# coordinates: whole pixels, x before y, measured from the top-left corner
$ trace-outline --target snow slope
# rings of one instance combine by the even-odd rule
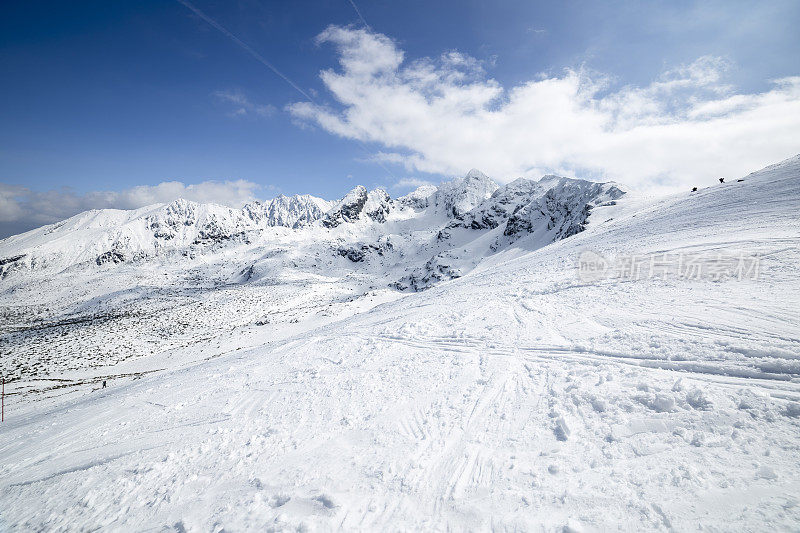
[[[25,394],[30,383],[15,383],[7,420],[0,428],[0,529],[37,529],[346,530],[794,530],[800,522],[800,273],[800,156],[733,182],[656,200],[621,196],[606,186],[585,230],[543,246],[544,233],[533,231],[490,251],[506,230],[502,223],[489,231],[450,227],[443,239],[452,255],[461,247],[487,254],[458,279],[438,282],[423,292],[396,292],[376,284],[373,273],[391,268],[392,249],[379,247],[382,238],[435,252],[441,229],[424,230],[424,224],[438,219],[444,229],[457,219],[437,209],[436,192],[402,201],[409,211],[391,208],[384,223],[360,218],[327,231],[344,246],[378,237],[362,262],[322,255],[319,240],[303,249],[321,252],[318,258],[295,256],[290,260],[316,262],[317,268],[286,269],[285,257],[269,271],[270,256],[256,260],[248,282],[218,271],[227,264],[215,255],[187,259],[203,284],[209,272],[237,281],[190,291],[184,275],[166,269],[172,287],[184,287],[183,297],[202,301],[217,329],[235,321],[228,299],[241,306],[256,294],[267,295],[261,303],[298,320],[257,326],[247,320],[222,334],[111,367],[116,371],[138,365],[135,378],[119,376],[100,390],[97,369],[75,370],[71,387]],[[587,251],[614,266],[635,255],[649,267],[673,258],[708,269],[698,275],[615,275],[613,268],[589,280],[577,270]],[[135,274],[153,284],[168,262],[103,267],[111,286]],[[759,258],[758,272],[721,275],[719,267],[732,258]],[[463,218],[495,193],[486,190],[459,214]],[[297,246],[297,235],[287,231],[274,246]],[[557,213],[561,202],[530,200]],[[85,279],[83,270],[68,272],[63,279]],[[274,289],[295,283],[283,300]]]

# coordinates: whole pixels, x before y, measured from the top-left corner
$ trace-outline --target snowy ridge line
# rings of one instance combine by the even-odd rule
[[[547,175],[538,181],[519,179],[502,187],[474,168],[463,178],[444,183],[439,187],[425,186],[394,200],[382,189],[369,190],[359,185],[335,203],[308,195],[280,196],[267,202],[250,202],[240,209],[180,200],[130,211],[99,210],[82,213],[64,221],[0,241],[0,279],[40,271],[58,271],[67,275],[75,269],[106,269],[151,262],[159,258],[179,263],[227,253],[237,253],[240,248],[255,250],[274,243],[276,239],[290,246],[326,248],[358,264],[375,255],[399,255],[414,258],[414,264],[406,265],[406,279],[395,283],[421,290],[440,280],[460,276],[471,268],[452,250],[491,232],[493,241],[480,244],[482,254],[492,254],[530,233],[541,235],[542,245],[582,232],[594,207],[613,203],[625,193],[616,185]],[[243,283],[258,275],[258,256],[252,265],[229,283]],[[442,265],[437,254],[448,253],[448,262],[457,262],[458,266]],[[419,267],[424,261],[416,255],[434,252],[428,266]],[[433,267],[442,271],[426,272]]]

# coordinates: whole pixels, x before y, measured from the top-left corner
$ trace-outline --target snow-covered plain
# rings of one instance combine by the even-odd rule
[[[355,190],[316,221],[294,229],[245,221],[241,235],[198,252],[142,240],[141,225],[123,241],[84,224],[72,235],[89,236],[66,252],[39,230],[0,243],[2,257],[27,256],[2,266],[25,263],[2,279],[4,374],[15,377],[0,434],[0,529],[236,530],[797,530],[800,518],[800,156],[735,181],[659,199],[641,198],[606,184],[596,190],[552,177],[498,189],[473,172],[459,183],[392,201],[375,191]],[[604,257],[611,266],[604,277],[578,268],[587,251]],[[100,234],[124,259],[98,260],[106,249],[91,247]],[[696,269],[650,276],[662,264]],[[613,269],[637,257],[644,271]],[[196,227],[179,224],[171,243]],[[591,202],[587,224],[575,213]],[[111,226],[143,216],[127,213]],[[202,241],[194,232],[181,246]]]

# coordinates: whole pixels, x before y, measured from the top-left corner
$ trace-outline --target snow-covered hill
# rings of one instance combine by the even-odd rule
[[[553,177],[498,186],[477,172],[437,189],[425,188],[398,199],[361,187],[297,225],[297,217],[275,228],[229,208],[178,203],[130,212],[90,213],[1,242],[4,333],[3,372],[14,377],[0,434],[0,529],[73,529],[386,530],[792,530],[800,521],[800,267],[800,156],[732,182],[658,199],[639,198],[619,186]],[[121,249],[122,260],[97,263],[99,255]]]

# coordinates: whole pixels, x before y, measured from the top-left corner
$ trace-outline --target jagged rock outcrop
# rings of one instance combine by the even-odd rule
[[[405,290],[409,289],[413,291],[418,292],[429,288],[437,283],[461,277],[464,272],[454,264],[461,258],[447,252],[443,252],[431,258],[421,267],[414,270],[408,275],[393,284],[393,287],[399,290]]]
[[[386,218],[393,206],[393,201],[387,192],[382,189],[376,189],[368,193],[367,201],[364,206],[364,214],[372,220],[379,223],[385,222]]]
[[[449,217],[460,219],[468,212],[492,195],[498,189],[499,185],[477,169],[472,169],[465,177],[444,183],[439,187],[433,198],[435,205],[444,211]]]
[[[364,186],[358,186],[353,189],[328,212],[322,219],[322,225],[327,228],[334,228],[344,223],[352,223],[358,220],[368,219],[380,223],[384,222],[393,205],[393,201],[384,189],[376,189],[368,192]]]
[[[368,193],[366,188],[360,185],[353,189],[343,198],[326,214],[322,220],[322,225],[327,228],[333,228],[338,226],[343,223],[354,222],[358,219],[367,201]]]
[[[549,232],[552,241],[571,236],[583,230],[591,210],[595,206],[615,201],[625,193],[618,186],[549,175],[537,181],[520,178],[498,189],[488,198],[468,212],[450,222],[439,234],[439,240],[447,239],[454,228],[466,228],[474,230],[489,230],[503,226],[503,233],[508,243],[524,235],[536,232]]]
[[[125,261],[125,256],[121,253],[117,251],[112,250],[101,254],[97,257],[95,261],[98,266],[103,265],[109,263],[117,264]]]
[[[626,193],[614,184],[589,182],[584,180],[575,180],[567,178],[561,178],[541,196],[524,205],[519,206],[507,220],[503,235],[515,240],[522,236],[536,232],[546,232],[551,241],[566,238],[584,230],[591,210],[596,206],[610,203],[615,201]]]
[[[529,179],[520,178],[504,186],[499,188],[488,198],[464,215],[461,220],[455,221],[451,226],[458,227],[467,227],[473,229],[494,229],[507,221],[514,211],[541,195],[544,191],[544,185]]]
[[[144,218],[145,228],[151,232],[153,237],[160,241],[168,241],[177,240],[177,244],[182,245],[189,244],[216,243],[243,235],[252,225],[252,221],[239,210],[227,207],[210,204],[202,204],[182,199],[178,199]]]
[[[350,246],[340,246],[336,248],[336,253],[341,256],[346,258],[353,262],[363,262],[368,256],[368,254],[374,253],[381,256],[393,250],[393,246],[389,237],[383,237],[375,243],[366,244],[360,243]]]
[[[244,205],[241,211],[256,224],[262,226],[295,228],[312,223],[317,220],[321,219],[331,206],[331,203],[310,195],[300,195],[288,196],[281,195],[267,202],[254,201]]]

